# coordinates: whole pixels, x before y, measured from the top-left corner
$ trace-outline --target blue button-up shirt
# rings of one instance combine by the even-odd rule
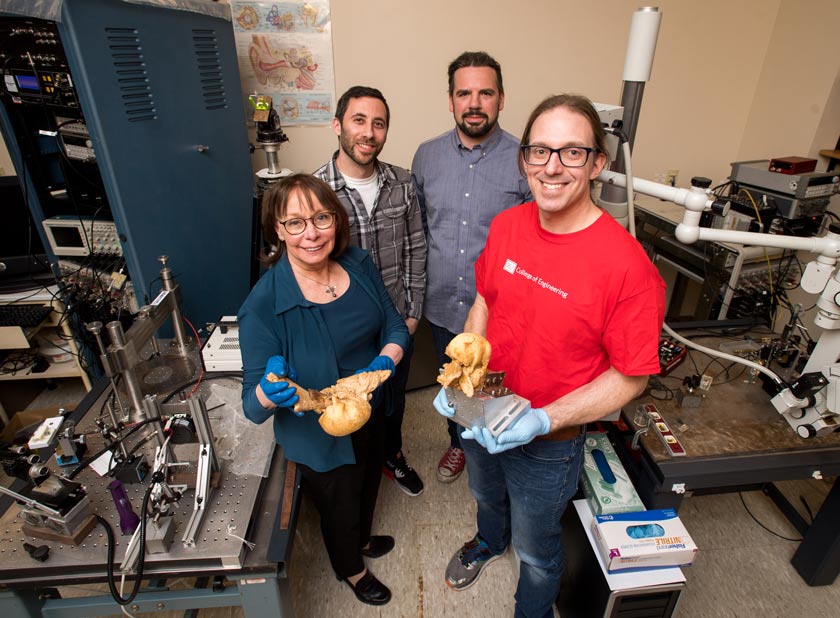
[[[497,126],[487,139],[472,149],[463,146],[455,129],[420,145],[413,159],[412,172],[427,233],[428,248],[426,274],[427,284],[424,315],[432,323],[456,333],[461,332],[468,312],[475,298],[474,264],[483,249],[492,219],[501,211],[532,199],[526,180],[521,176],[517,166],[519,140]]]

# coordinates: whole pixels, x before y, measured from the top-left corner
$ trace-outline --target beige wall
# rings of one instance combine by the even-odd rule
[[[709,0],[702,2],[663,0],[657,4],[663,16],[651,81],[646,86],[634,153],[634,174],[651,179],[668,169],[680,170],[678,184],[686,186],[691,175],[705,175],[717,182],[726,178],[730,161],[788,155],[815,156],[820,149],[833,147],[840,132],[840,38],[835,30],[840,22],[840,3],[835,0]],[[518,136],[532,107],[548,94],[566,91],[582,93],[602,103],[618,104],[627,38],[633,12],[644,4],[639,0],[583,2],[576,0],[534,0],[530,2],[437,0],[415,3],[386,0],[331,0],[336,86],[337,95],[355,83],[380,87],[389,101],[394,118],[382,159],[408,167],[418,143],[453,127],[447,104],[446,65],[462,51],[484,49],[502,63],[507,100],[500,119],[503,127]],[[324,163],[337,146],[330,127],[288,128],[290,142],[281,148],[281,164],[295,170],[310,171]],[[0,143],[0,165],[10,174],[13,167]],[[266,166],[263,153],[252,156],[255,169]]]
[[[816,157],[820,149],[833,148],[840,126],[837,95],[838,59],[840,55],[840,38],[837,31],[840,26],[840,4],[835,0],[813,1],[807,2],[786,1],[781,3],[754,93],[749,116],[739,150],[739,156],[745,159],[765,157],[766,153],[799,155]]]
[[[646,86],[634,153],[634,175],[650,179],[667,170],[679,169],[678,185],[686,186],[692,175],[708,176],[718,183],[726,178],[731,161],[789,155],[816,156],[820,149],[833,148],[840,132],[840,3],[836,0],[662,0],[656,3],[663,15],[651,80]],[[547,94],[567,91],[585,94],[597,102],[618,104],[630,19],[642,0],[533,0],[525,3],[508,0],[427,0],[419,3],[390,0],[331,0],[336,87],[337,95],[353,84],[364,84],[380,87],[389,101],[394,117],[382,159],[407,167],[419,143],[453,127],[447,104],[446,65],[463,50],[486,50],[502,62],[507,102],[500,118],[503,127],[518,136],[531,109]],[[282,166],[310,172],[327,160],[337,146],[330,127],[286,128],[291,141],[280,149]],[[0,165],[10,174],[13,167],[0,141]],[[265,166],[264,155],[259,151],[252,157],[255,170]],[[837,196],[833,210],[840,212]]]
[[[730,161],[786,155],[815,155],[818,149],[833,146],[840,128],[837,76],[840,40],[835,31],[840,21],[840,3],[835,0],[711,0],[704,2],[663,0],[657,4],[663,15],[652,78],[646,87],[634,154],[634,174],[650,179],[668,169],[680,169],[679,184],[685,186],[692,175],[706,175],[718,182],[726,177]],[[627,38],[633,12],[644,4],[638,1],[581,2],[577,0],[535,0],[531,2],[442,0],[411,3],[388,0],[331,0],[337,96],[350,85],[365,84],[380,87],[391,104],[393,119],[383,159],[407,167],[419,143],[452,127],[446,96],[446,65],[463,50],[484,49],[502,63],[507,102],[501,116],[502,126],[518,136],[532,107],[548,93],[577,91],[603,103],[618,104]],[[280,152],[283,165],[295,170],[311,170],[323,163],[337,146],[329,127],[286,129],[291,141]],[[260,153],[253,158],[257,168],[266,165]],[[780,107],[787,110],[783,123],[776,117]]]

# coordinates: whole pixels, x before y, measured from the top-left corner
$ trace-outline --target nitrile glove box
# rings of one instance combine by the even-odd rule
[[[586,433],[584,445],[583,471],[581,477],[581,486],[594,515],[615,513],[645,511],[645,506],[639,497],[605,432]]]
[[[592,526],[599,550],[610,572],[627,569],[638,569],[660,567],[689,566],[695,558],[697,547],[689,535],[674,509],[659,510],[601,515],[595,516]]]

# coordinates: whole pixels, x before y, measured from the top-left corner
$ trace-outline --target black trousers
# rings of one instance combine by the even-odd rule
[[[409,346],[405,351],[401,362],[397,365],[393,376],[386,384],[390,389],[390,400],[389,411],[385,418],[385,449],[384,454],[385,460],[396,461],[396,457],[402,448],[402,435],[401,431],[405,410],[405,391],[409,376],[411,361],[414,349],[414,336],[412,335],[409,341]]]
[[[365,567],[360,550],[370,541],[374,513],[381,477],[384,437],[384,407],[380,405],[372,411],[371,418],[363,427],[351,435],[356,462],[325,472],[319,472],[299,463],[306,492],[312,497],[321,520],[322,535],[331,564],[337,576],[345,578],[361,573]]]

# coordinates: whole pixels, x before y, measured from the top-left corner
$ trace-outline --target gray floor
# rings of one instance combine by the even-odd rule
[[[381,488],[375,532],[394,535],[397,549],[381,559],[368,561],[372,571],[393,590],[393,600],[381,609],[358,603],[350,590],[332,575],[320,537],[316,513],[309,502],[304,501],[290,571],[296,618],[332,616],[399,618],[421,618],[451,616],[486,618],[513,616],[514,566],[510,559],[495,562],[471,589],[461,592],[452,591],[443,582],[443,571],[454,550],[473,535],[475,508],[464,477],[446,486],[435,479],[435,468],[448,440],[443,421],[431,409],[434,387],[410,392],[404,430],[405,454],[426,483],[426,491],[418,497],[408,497],[386,478]],[[766,618],[831,617],[840,615],[840,581],[825,587],[807,587],[789,563],[798,543],[779,538],[762,529],[747,513],[738,494],[691,497],[684,502],[679,514],[700,549],[695,565],[684,570],[688,581],[675,615],[680,618]],[[747,492],[742,495],[752,514],[768,528],[791,539],[799,536],[761,492]],[[834,479],[781,483],[781,487],[792,502],[801,508],[801,495],[816,512]],[[239,607],[199,611],[200,618],[242,617]],[[43,407],[73,396],[50,390],[29,406]],[[87,594],[87,590],[64,589],[65,594]],[[177,584],[190,586],[189,580]]]

